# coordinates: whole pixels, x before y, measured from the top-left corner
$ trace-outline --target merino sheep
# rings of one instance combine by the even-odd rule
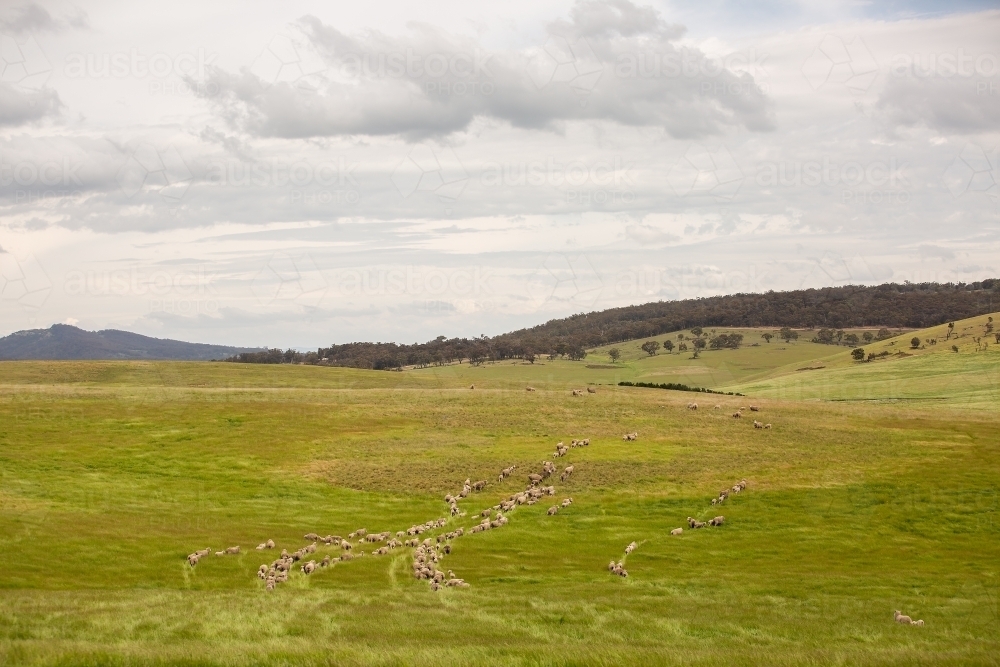
[[[543,479],[542,475],[536,474],[528,474],[528,480],[531,486],[535,486],[540,483]]]
[[[302,572],[307,575],[315,571],[316,565],[315,561],[310,561],[302,565]]]
[[[753,425],[754,429],[763,429],[764,425],[760,422],[756,420],[753,420]]]
[[[749,409],[753,412],[757,412],[760,410],[759,406],[751,405],[750,404]]]
[[[256,550],[264,550],[266,547],[266,543],[262,543],[255,547]]]
[[[319,537],[316,533],[309,533],[304,536],[304,540],[311,541],[316,541],[320,538]]]
[[[739,412],[735,412],[732,416],[733,418],[738,419],[742,418],[742,414]]]
[[[190,566],[193,567],[197,565],[200,559],[198,555],[193,553],[187,556],[187,560]]]
[[[917,620],[911,621],[911,625],[918,626],[923,626],[925,622],[921,619],[922,620]]]
[[[572,504],[573,501],[572,498],[566,498],[561,502],[561,506],[563,507],[567,507]]]
[[[725,519],[724,516],[716,516],[707,523],[711,526],[721,526],[724,522]]]
[[[548,509],[547,514],[550,516],[557,514],[559,510],[559,506],[553,506]]]
[[[894,610],[894,619],[897,623],[904,624],[912,624],[912,620],[909,616],[902,614],[902,612],[898,610]]]
[[[714,406],[714,409],[720,409],[723,407],[719,404],[718,404]]]
[[[699,408],[698,407],[697,403],[693,402],[692,403],[688,403],[687,408],[690,410],[696,410]]]
[[[670,535],[674,536],[679,535],[683,533],[683,529],[681,528],[677,528],[670,531]]]
[[[581,396],[582,394],[583,393],[579,390],[574,389],[573,391],[572,389],[572,396]]]
[[[477,492],[482,491],[487,485],[487,480],[481,480],[476,482],[472,485],[472,489]]]
[[[772,428],[772,424],[770,423],[768,423],[764,425],[765,430],[766,429],[770,429]]]
[[[321,562],[320,565],[322,567],[328,567],[332,559],[331,555],[327,554]]]
[[[566,467],[561,475],[561,481],[567,480],[572,474],[574,470],[574,464]]]
[[[526,391],[531,392],[533,392],[537,390],[529,385],[527,388],[526,386]]]
[[[475,389],[475,385],[473,383],[469,388],[470,390],[474,390]]]
[[[587,386],[587,392],[592,394],[596,394],[597,392],[596,388]]]
[[[625,554],[628,555],[634,551],[637,547],[637,543],[633,541],[627,546],[625,550]]]

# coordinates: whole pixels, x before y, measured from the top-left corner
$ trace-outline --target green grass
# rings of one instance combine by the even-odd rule
[[[725,358],[750,397],[737,398],[613,386],[618,369],[586,369],[603,361],[453,366],[400,373],[207,363],[5,362],[0,372],[0,664],[664,664],[996,664],[1000,641],[999,427],[995,409],[968,409],[967,401],[815,401],[836,393],[801,385],[791,397],[780,383],[827,373],[826,387],[848,382],[876,396],[902,391],[956,397],[979,375],[996,380],[995,351],[943,353],[933,350],[892,361],[853,365],[846,349],[799,343],[779,353],[775,342],[744,350],[704,353],[706,364]],[[480,510],[522,486],[523,475],[550,457],[555,441],[588,436],[592,444],[555,461],[577,469],[555,498],[573,497],[574,504],[550,518],[546,503],[515,509],[506,527],[457,539],[444,565],[472,587],[435,592],[409,575],[409,548],[337,565],[265,592],[253,572],[266,559],[251,548],[268,537],[292,551],[306,532],[395,531],[448,513],[442,498],[467,478],[492,480],[448,526],[471,526]],[[684,382],[684,375],[649,376],[680,362],[629,357],[618,378]],[[205,545],[217,549],[235,544],[250,552],[186,566],[184,555]],[[689,515],[704,519],[724,513],[724,527],[668,536]],[[717,511],[708,501],[717,491],[746,476],[750,488]],[[773,430],[763,431],[728,415],[752,401]],[[805,345],[832,359],[824,370],[795,372]],[[627,559],[628,579],[611,576],[605,568],[634,539],[641,547]],[[901,627],[890,619],[894,608],[926,620],[924,628]],[[497,485],[496,473],[510,463],[520,466],[514,478]],[[598,394],[571,397],[567,388],[599,384]],[[986,406],[990,381],[971,392]],[[638,442],[622,442],[621,433],[638,430]]]

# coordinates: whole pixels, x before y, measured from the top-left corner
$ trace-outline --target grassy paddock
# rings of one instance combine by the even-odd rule
[[[998,485],[1000,454],[995,410],[969,410],[958,402],[821,402],[770,398],[763,389],[747,399],[603,385],[597,393],[573,398],[565,388],[578,385],[581,365],[456,367],[390,374],[325,368],[169,363],[7,363],[0,364],[0,554],[0,664],[621,664],[626,662],[705,664],[995,664],[1000,646]],[[265,592],[253,572],[266,559],[251,548],[269,537],[293,551],[307,532],[394,531],[447,514],[443,494],[457,491],[465,477],[490,479],[488,490],[461,504],[470,514],[450,520],[449,527],[473,525],[479,511],[522,486],[523,475],[550,457],[555,441],[590,436],[592,444],[556,461],[577,467],[571,480],[555,487],[575,503],[551,518],[546,503],[514,510],[506,527],[458,539],[444,564],[472,587],[435,593],[410,577],[410,549],[340,564]],[[250,553],[185,565],[184,554],[206,545],[218,550],[235,543]],[[722,513],[725,526],[668,536],[688,515],[703,519]],[[764,432],[727,415],[748,402],[761,403]],[[716,511],[708,499],[743,476],[750,489]],[[605,566],[633,539],[641,544],[627,559],[628,579],[611,576]],[[924,628],[898,626],[890,617],[894,608],[926,620]],[[517,463],[516,478],[496,484],[497,471]],[[944,374],[994,372],[955,366]],[[622,442],[621,433],[639,430],[638,442]],[[906,368],[872,363],[864,371]],[[467,389],[476,373],[487,380]]]

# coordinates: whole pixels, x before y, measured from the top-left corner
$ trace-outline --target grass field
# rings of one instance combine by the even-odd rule
[[[980,322],[958,322],[960,353],[943,343],[871,363],[853,363],[847,349],[798,342],[688,355],[627,356],[616,366],[595,350],[586,360],[442,367],[394,373],[298,366],[124,362],[0,362],[0,664],[303,664],[898,664],[997,665],[1000,646],[998,345],[975,353],[970,339]],[[576,468],[554,500],[572,496],[574,504],[548,517],[549,502],[515,508],[506,527],[458,538],[443,564],[471,587],[434,592],[410,575],[411,548],[341,563],[307,576],[298,571],[271,593],[254,574],[276,554],[251,549],[269,537],[291,552],[304,545],[305,532],[395,531],[449,514],[443,495],[457,492],[466,478],[491,480],[486,490],[459,503],[468,515],[451,518],[443,531],[477,524],[480,510],[519,490],[544,459]],[[747,398],[616,387],[618,379],[695,384],[745,392]],[[191,569],[184,556],[199,548],[238,545],[243,555],[207,558]],[[753,402],[773,430],[758,430],[729,414]],[[749,488],[717,510],[708,502],[719,490],[745,477]],[[606,568],[634,539],[640,547],[626,559],[629,578],[613,577]],[[591,445],[552,460],[555,442],[589,436]],[[725,526],[689,531],[683,520],[725,514]],[[925,627],[900,626],[891,620],[894,608],[926,621]],[[591,384],[598,392],[573,398],[568,389]],[[514,477],[498,484],[498,470],[516,463]],[[623,442],[620,435],[635,430],[639,441]],[[316,556],[340,552],[321,545]]]

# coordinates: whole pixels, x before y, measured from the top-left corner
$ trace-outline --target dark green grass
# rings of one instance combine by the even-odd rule
[[[697,413],[685,409],[690,393],[612,387],[575,399],[565,391],[481,390],[400,373],[204,364],[0,364],[0,657],[2,664],[797,664],[996,664],[1000,626],[997,609],[1000,532],[997,521],[1000,428],[990,416],[945,406],[764,401],[761,417],[776,427],[762,432],[727,415],[750,399],[711,396]],[[435,593],[409,576],[409,549],[338,565],[265,592],[253,573],[265,558],[251,548],[269,536],[292,551],[307,531],[396,530],[446,514],[443,493],[457,491],[465,477],[491,479],[488,489],[461,505],[470,512],[449,524],[470,526],[479,510],[522,487],[523,475],[550,457],[555,441],[590,436],[592,444],[556,461],[577,467],[570,483],[554,485],[575,503],[549,518],[548,502],[515,510],[507,527],[458,539],[444,564],[472,587]],[[187,566],[183,555],[203,546],[219,549],[235,544],[250,552]],[[722,513],[725,526],[668,536],[689,515],[704,519]],[[708,499],[743,476],[751,487],[716,511]],[[626,559],[629,579],[614,578],[605,568],[634,539],[641,547]],[[897,626],[890,617],[894,608],[926,620],[924,628]],[[517,477],[496,485],[496,471],[516,462]],[[639,430],[639,442],[622,442],[621,433]]]

